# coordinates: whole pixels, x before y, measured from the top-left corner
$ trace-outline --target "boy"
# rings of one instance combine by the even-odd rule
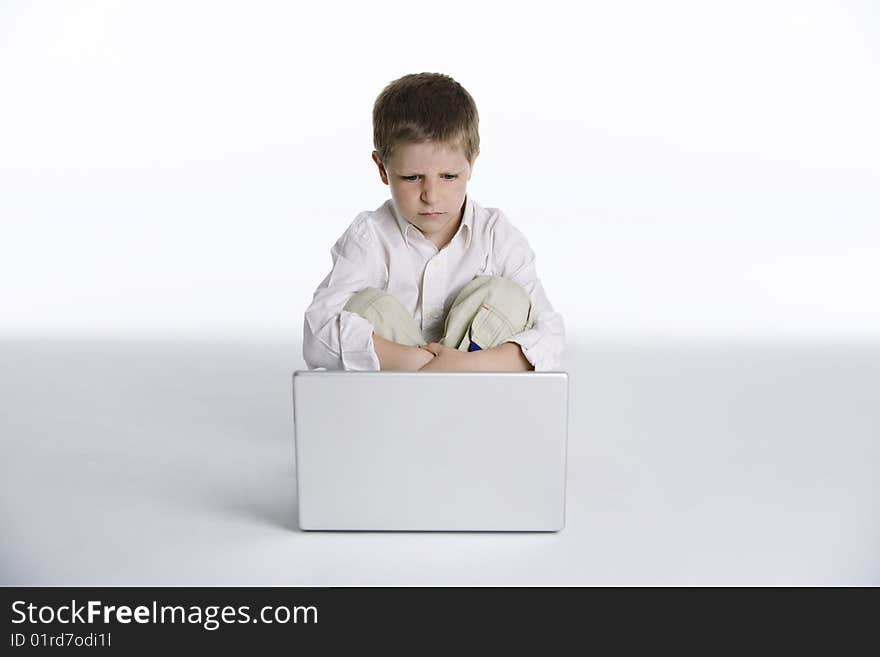
[[[471,95],[449,76],[429,73],[409,74],[389,84],[376,99],[373,110],[374,158],[382,182],[390,187],[391,198],[376,210],[359,214],[331,250],[333,268],[317,289],[305,314],[303,352],[308,368],[359,370],[446,371],[494,371],[559,370],[564,340],[563,320],[553,309],[536,274],[534,254],[523,236],[496,208],[483,208],[467,196],[466,187],[479,151],[478,112]]]

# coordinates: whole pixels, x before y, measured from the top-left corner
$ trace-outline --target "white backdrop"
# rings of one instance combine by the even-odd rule
[[[572,337],[803,338],[857,339],[877,335],[880,228],[880,13],[871,2],[588,2],[410,3],[172,2],[6,2],[0,7],[0,335],[215,336],[300,337],[303,311],[330,264],[329,248],[359,211],[376,208],[388,195],[370,159],[372,101],[385,84],[405,73],[434,70],[452,75],[472,93],[481,112],[482,150],[469,191],[480,204],[503,209],[532,242],[542,278]]]

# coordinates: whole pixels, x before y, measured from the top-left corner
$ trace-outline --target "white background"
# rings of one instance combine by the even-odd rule
[[[152,2],[3,2],[0,12],[0,334],[300,338],[303,311],[330,265],[329,248],[359,211],[375,208],[389,196],[370,159],[372,102],[384,85],[407,72],[438,71],[452,75],[472,93],[481,113],[482,151],[468,192],[484,206],[501,208],[524,231],[537,253],[539,272],[572,337],[858,339],[877,335],[880,228],[880,13],[871,2],[619,2],[447,2],[438,3]]]

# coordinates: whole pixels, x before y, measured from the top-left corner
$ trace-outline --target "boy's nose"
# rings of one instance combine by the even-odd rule
[[[421,200],[427,205],[432,205],[436,198],[436,186],[432,183],[425,181],[422,186]]]

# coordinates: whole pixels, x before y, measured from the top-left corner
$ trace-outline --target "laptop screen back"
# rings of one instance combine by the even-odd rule
[[[294,374],[295,437],[300,528],[306,529],[514,531],[559,531],[564,525],[568,377],[563,373],[434,373],[302,371]]]

